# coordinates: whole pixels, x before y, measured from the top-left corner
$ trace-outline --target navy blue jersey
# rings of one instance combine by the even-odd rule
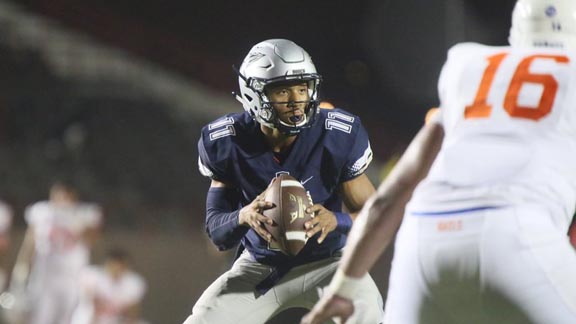
[[[333,212],[341,212],[342,200],[338,189],[341,184],[362,174],[370,163],[372,154],[367,134],[358,117],[340,109],[327,110],[321,109],[318,118],[313,126],[301,131],[288,154],[280,164],[275,158],[260,129],[260,125],[246,113],[236,113],[227,115],[203,127],[198,145],[200,171],[205,175],[240,189],[240,207],[249,204],[266,189],[272,179],[280,173],[287,173],[299,180],[310,194],[314,203],[319,203]],[[316,260],[331,256],[344,246],[346,238],[342,233],[333,230],[322,244],[318,244],[316,239],[310,239],[298,257],[303,260]],[[267,242],[251,229],[240,239],[245,248],[261,263],[273,264],[285,262],[288,257],[280,252],[267,249]]]

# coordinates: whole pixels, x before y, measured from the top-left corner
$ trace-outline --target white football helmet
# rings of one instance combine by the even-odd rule
[[[259,43],[252,47],[238,71],[240,94],[236,95],[237,100],[241,102],[245,110],[259,123],[268,127],[278,129],[285,134],[292,135],[298,134],[302,128],[311,126],[319,113],[318,106],[319,102],[318,97],[319,86],[322,78],[317,72],[309,54],[303,49],[292,41],[281,39],[271,39]],[[300,80],[308,82],[309,99],[305,111],[304,118],[294,123],[287,123],[280,120],[272,104],[267,97],[264,90],[266,86],[276,82],[282,82]]]
[[[518,0],[512,14],[512,25],[509,37],[509,41],[512,46],[519,47],[552,47],[570,49],[576,48],[576,0]]]

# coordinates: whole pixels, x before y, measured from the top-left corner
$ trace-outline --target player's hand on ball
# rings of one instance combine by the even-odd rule
[[[316,304],[311,311],[304,316],[300,323],[301,324],[321,324],[332,319],[340,319],[335,323],[346,323],[346,322],[354,312],[354,306],[352,301],[333,294],[329,294],[323,296]]]
[[[262,211],[275,207],[276,206],[272,203],[264,200],[264,193],[262,193],[248,205],[242,208],[239,213],[239,224],[244,226],[248,226],[255,230],[262,238],[269,242],[275,239],[271,235],[263,226],[264,223],[273,224],[272,219],[263,215],[262,216]]]
[[[312,213],[315,215],[313,219],[305,223],[306,234],[308,238],[312,237],[319,232],[322,232],[318,239],[318,243],[322,243],[328,234],[329,233],[336,229],[337,224],[337,220],[335,214],[330,211],[320,204],[316,204],[306,209],[306,213]]]

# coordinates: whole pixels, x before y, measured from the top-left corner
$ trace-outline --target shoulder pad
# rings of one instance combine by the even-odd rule
[[[336,108],[334,109],[321,109],[320,114],[319,122],[323,123],[322,127],[323,127],[325,131],[335,131],[333,135],[355,134],[359,127],[361,118],[342,109]]]
[[[333,109],[331,110],[323,110],[320,119],[323,123],[324,130],[327,140],[325,144],[327,149],[331,151],[334,156],[338,156],[342,159],[344,168],[342,174],[341,181],[347,181],[363,173],[373,158],[367,133],[363,126],[359,117],[341,109]]]
[[[246,113],[235,113],[226,115],[204,126],[201,131],[201,136],[198,144],[199,160],[198,160],[200,172],[205,176],[215,179],[219,179],[223,180],[227,178],[226,174],[228,167],[229,160],[232,149],[234,145],[232,139],[240,133],[245,128],[250,120]]]

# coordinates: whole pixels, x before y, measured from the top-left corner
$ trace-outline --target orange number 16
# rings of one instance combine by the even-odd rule
[[[556,79],[551,74],[541,74],[531,73],[529,70],[531,64],[536,58],[552,59],[559,63],[569,63],[569,58],[564,56],[546,55],[533,55],[525,58],[518,64],[507,91],[505,97],[503,106],[507,113],[512,117],[531,119],[538,120],[546,115],[551,111],[555,98],[558,86]],[[466,119],[471,118],[486,118],[491,115],[492,105],[488,103],[487,98],[496,72],[502,62],[508,55],[507,53],[500,53],[487,58],[489,64],[485,70],[478,90],[474,102],[466,107],[464,114]],[[535,84],[540,84],[544,87],[537,107],[525,107],[518,105],[518,95],[524,82]]]

